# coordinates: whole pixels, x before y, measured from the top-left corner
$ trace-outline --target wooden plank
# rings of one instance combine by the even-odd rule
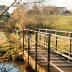
[[[65,72],[72,72],[72,68],[60,68]]]
[[[53,63],[58,67],[71,67],[72,69],[72,63],[71,65],[69,64],[60,64],[56,63],[58,64]]]
[[[63,56],[64,57],[70,60],[72,60],[72,57],[68,56],[57,51],[53,51],[56,53]]]
[[[53,57],[49,58],[52,60],[65,60],[65,58]]]

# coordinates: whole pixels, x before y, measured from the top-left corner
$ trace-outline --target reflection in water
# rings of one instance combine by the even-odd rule
[[[26,63],[22,64],[17,64],[9,63],[5,63],[1,62],[0,65],[0,72],[35,72],[31,67],[27,70],[26,71],[26,66],[28,68]]]
[[[0,63],[0,72],[20,72],[20,70],[18,66],[11,63]]]

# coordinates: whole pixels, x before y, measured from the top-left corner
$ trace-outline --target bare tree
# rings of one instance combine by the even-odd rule
[[[17,8],[13,14],[12,17],[16,22],[16,27],[21,28],[19,29],[23,28],[26,23],[27,19],[27,13],[24,6],[22,5],[18,7]]]

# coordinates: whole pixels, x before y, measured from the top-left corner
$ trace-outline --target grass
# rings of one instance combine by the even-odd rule
[[[67,30],[67,31],[72,31],[72,16],[63,16],[63,15],[52,15],[52,16],[48,16],[48,17],[46,17],[46,21],[44,21],[45,24],[47,27],[47,28],[50,22],[50,26],[51,26],[51,28],[56,29],[56,30]],[[51,20],[49,21],[49,20]],[[50,18],[50,19],[49,19]]]
[[[21,45],[20,41],[19,36],[14,34],[15,33],[9,34],[8,38],[5,34],[4,35],[1,31],[2,34],[0,36],[1,37],[4,39],[5,38],[4,42],[0,43],[0,50],[5,51],[6,52],[5,56],[6,56],[9,57],[7,56],[20,52],[18,51],[22,51],[22,49],[20,47],[20,43]],[[19,39],[19,40],[18,41],[18,39]],[[5,42],[5,40],[6,40],[6,41]]]
[[[56,29],[62,30],[65,30],[72,31],[72,16],[59,16],[59,18],[57,22],[56,23],[56,27],[55,25]]]
[[[65,51],[69,52],[70,48],[69,46],[70,42],[69,44],[69,39],[60,37],[57,37],[57,50],[60,52],[64,52]],[[51,48],[56,49],[56,37],[55,36],[51,36],[51,45],[55,46]]]
[[[40,24],[40,22],[38,22],[38,20],[40,21],[39,16],[36,17],[36,16],[34,18],[37,18],[34,20],[35,21],[36,25],[34,23],[32,25],[35,27],[38,25],[39,27],[43,27],[43,28],[51,28],[51,29],[56,29],[56,30],[66,30],[66,31],[72,31],[72,16],[70,15],[69,16],[66,15],[66,16],[65,15],[45,15],[42,17],[42,24]],[[37,21],[36,20],[37,20]],[[36,22],[37,22],[37,23]],[[30,23],[29,23],[30,24]],[[38,23],[38,24],[37,24]]]

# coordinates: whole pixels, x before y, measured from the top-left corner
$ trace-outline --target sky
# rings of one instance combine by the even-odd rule
[[[72,0],[51,0],[51,4],[58,6],[68,7],[66,8],[71,9],[72,9]]]
[[[4,5],[9,6],[15,1],[13,0],[0,0],[0,5]],[[13,7],[9,9],[9,12],[12,13],[14,9]]]
[[[67,9],[72,9],[72,0],[45,0],[46,1],[44,4],[54,5],[53,6],[66,7]],[[0,5],[5,5],[8,6],[15,1],[14,0],[0,0]],[[14,8],[10,8],[9,12],[13,12]],[[26,2],[27,0],[22,0]],[[30,1],[33,1],[33,0]],[[29,1],[29,0],[28,0]]]

